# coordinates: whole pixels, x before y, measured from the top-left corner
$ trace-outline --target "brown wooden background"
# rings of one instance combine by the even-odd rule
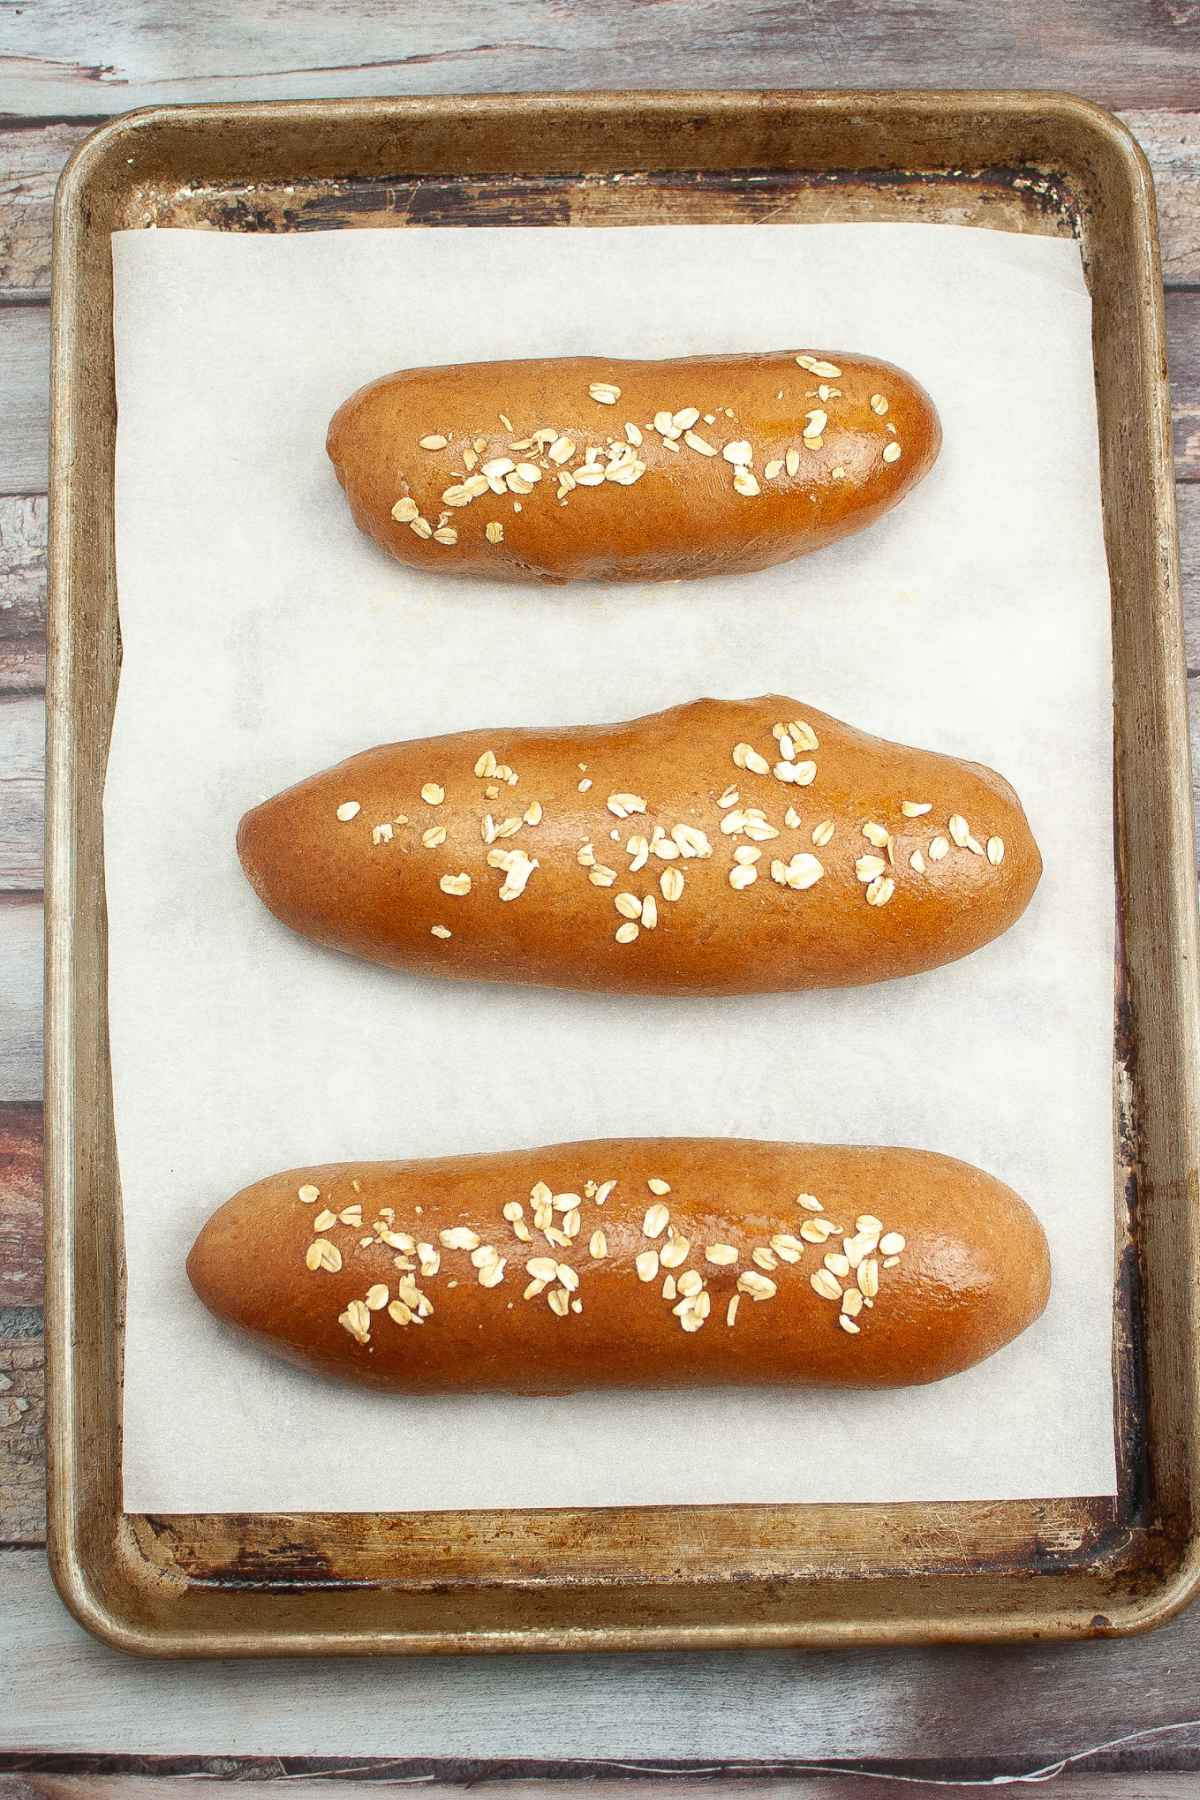
[[[133,1664],[87,1639],[57,1604],[44,1569],[40,1193],[40,968],[49,226],[54,180],[69,152],[99,119],[147,102],[549,88],[738,86],[990,86],[1070,88],[1122,113],[1156,171],[1163,240],[1194,731],[1200,718],[1200,0],[771,0],[472,0],[388,4],[386,0],[191,0],[8,0],[0,19],[0,1795],[181,1792],[189,1776],[298,1779],[324,1794],[333,1781],[507,1779],[524,1796],[564,1773],[590,1777],[605,1800],[613,1780],[638,1775],[657,1793],[670,1769],[723,1788],[735,1769],[759,1791],[842,1800],[853,1794],[934,1792],[920,1778],[989,1780],[1137,1733],[1145,1734],[1076,1763],[1059,1784],[1072,1797],[1200,1795],[1200,1726],[1163,1730],[1200,1717],[1200,1607],[1144,1641],[1014,1650],[436,1662],[358,1665],[160,1666]],[[919,1789],[866,1779],[885,1770],[919,1779]],[[832,1761],[859,1773],[835,1778],[815,1772]]]

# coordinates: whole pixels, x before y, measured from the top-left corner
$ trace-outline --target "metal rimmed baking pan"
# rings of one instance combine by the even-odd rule
[[[1031,93],[741,93],[486,96],[166,108],[137,112],[101,128],[77,151],[60,184],[55,229],[47,914],[47,1165],[51,1559],[61,1593],[85,1625],[126,1650],[167,1655],[815,1645],[1083,1636],[1146,1629],[1185,1603],[1200,1577],[1197,1531],[1197,944],[1192,827],[1161,286],[1151,177],[1135,142],[1113,117],[1068,96]],[[1117,1257],[1113,1280],[1119,1488],[1116,1497],[990,1504],[669,1508],[505,1513],[134,1516],[121,1510],[122,1234],[107,1037],[102,788],[121,655],[113,543],[115,421],[110,231],[173,226],[280,232],[363,226],[703,223],[786,220],[917,220],[1079,236],[1092,295],[1105,528],[1112,587],[1119,934],[1114,1043]]]

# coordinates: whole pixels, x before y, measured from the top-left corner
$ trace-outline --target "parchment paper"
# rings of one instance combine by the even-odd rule
[[[114,237],[118,401],[117,547],[124,658],[106,794],[112,1057],[128,1263],[125,1363],[125,1505],[132,1510],[388,1509],[680,1502],[1006,1498],[1113,1492],[1111,1377],[1113,888],[1109,591],[1101,534],[1089,308],[1075,244],[950,226],[784,226],[346,231],[280,237],[141,230]],[[1044,1321],[988,1363],[935,1388],[878,1395],[735,1393],[420,1401],[364,1395],[277,1364],[212,1321],[186,1286],[184,1255],[208,1212],[252,1178],[306,1161],[508,1148],[581,1136],[720,1134],[921,1145],[972,1160],[1017,1187],[1044,1219],[1054,1256],[1054,1296]],[[678,1002],[420,982],[310,947],[270,919],[239,873],[233,835],[243,809],[293,781],[373,743],[476,726],[612,720],[708,694],[745,697],[774,688],[889,737],[994,764],[1021,792],[1046,860],[1043,885],[1020,925],[974,957],[916,979],[851,992]],[[946,444],[935,473],[881,525],[808,559],[766,573],[666,587],[526,591],[420,577],[385,560],[353,527],[322,447],[330,413],[360,382],[402,365],[552,353],[668,355],[795,346],[874,352],[913,371],[940,407]]]

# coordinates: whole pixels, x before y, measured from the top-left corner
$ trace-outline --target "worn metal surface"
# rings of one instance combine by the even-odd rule
[[[58,211],[51,575],[47,1123],[52,1561],[61,1592],[84,1623],[125,1648],[166,1654],[822,1644],[1109,1635],[1158,1622],[1189,1596],[1196,1574],[1196,997],[1184,973],[1195,957],[1191,826],[1159,271],[1148,175],[1135,145],[1108,116],[1058,95],[595,95],[295,104],[145,113],[104,129],[76,155]],[[1081,235],[1092,287],[1117,681],[1116,769],[1124,939],[1116,1033],[1118,1496],[1114,1499],[944,1506],[632,1509],[622,1512],[127,1518],[120,1513],[120,1225],[104,1019],[105,949],[99,800],[120,655],[112,543],[113,393],[108,232],[115,227],[185,224],[250,230],[459,223],[588,223],[917,218]]]

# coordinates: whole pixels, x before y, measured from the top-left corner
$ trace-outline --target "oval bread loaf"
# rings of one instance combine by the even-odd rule
[[[237,845],[244,869],[263,902],[286,924],[326,945],[396,967],[462,978],[640,992],[718,994],[849,985],[913,974],[959,958],[1000,934],[1021,915],[1037,884],[1042,863],[1019,801],[1008,783],[986,767],[868,736],[790,698],[771,696],[747,702],[704,700],[615,726],[478,731],[379,747],[301,783],[252,810],[241,820]]]
[[[516,581],[663,580],[760,569],[816,549],[871,523],[903,497],[931,467],[940,446],[939,420],[929,397],[911,377],[887,363],[844,353],[790,352],[645,361],[580,358],[483,363],[399,371],[363,387],[340,407],[329,427],[327,448],[357,524],[390,554],[414,568]]]
[[[547,1393],[596,1388],[734,1384],[893,1386],[937,1380],[989,1356],[1039,1317],[1049,1292],[1046,1240],[1033,1213],[1009,1187],[968,1164],[928,1152],[709,1139],[589,1141],[512,1153],[409,1162],[344,1163],[290,1171],[256,1183],[227,1202],[202,1229],[188,1260],[190,1282],[212,1312],[294,1362],[408,1393],[499,1390]]]

